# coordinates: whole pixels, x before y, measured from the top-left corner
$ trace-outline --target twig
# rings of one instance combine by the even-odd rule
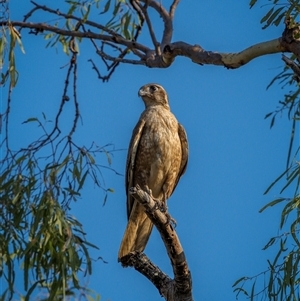
[[[137,12],[140,22],[140,25],[137,27],[136,32],[134,36],[134,41],[137,41],[137,39],[141,32],[142,28],[144,24],[144,20],[145,20],[143,15],[136,2],[136,0],[131,0],[129,1],[134,10]]]
[[[115,36],[99,34],[89,31],[84,32],[67,30],[58,28],[54,26],[49,25],[45,23],[32,23],[16,21],[12,21],[9,23],[13,26],[17,26],[25,28],[35,29],[37,33],[38,32],[48,31],[56,33],[64,36],[84,38],[93,39],[115,43],[128,47],[130,49],[135,48],[145,53],[151,50],[142,44],[132,41],[127,40],[121,36]],[[0,26],[8,26],[8,21],[0,22]]]
[[[300,66],[297,64],[295,62],[284,55],[282,55],[282,59],[286,64],[287,65],[293,70],[298,79],[298,83],[299,82],[300,76]]]
[[[98,54],[104,58],[111,61],[120,62],[129,64],[140,65],[146,65],[146,62],[141,60],[136,60],[124,59],[116,57],[113,57],[100,50],[98,50],[97,53]]]
[[[92,21],[86,20],[85,21],[80,18],[73,15],[63,13],[58,10],[55,10],[48,7],[44,5],[40,5],[33,1],[31,1],[36,7],[35,9],[37,10],[38,9],[49,12],[56,15],[63,17],[66,19],[72,19],[77,21],[81,23],[81,24],[85,24],[96,28],[108,33],[109,34],[113,36],[118,36],[122,37],[120,35],[116,33],[112,30],[100,24],[96,23]],[[30,12],[33,12],[34,8],[33,10]]]
[[[170,5],[169,15],[172,20],[173,20],[175,12],[176,9],[178,5],[180,0],[174,0],[171,6]]]
[[[140,1],[145,3],[156,10],[158,14],[162,17],[164,23],[164,27],[163,34],[161,42],[161,49],[163,49],[165,45],[169,44],[171,42],[173,33],[173,24],[172,19],[169,14],[167,10],[163,7],[161,3],[155,0],[140,0]]]
[[[147,9],[147,5],[146,3],[144,7],[137,2],[135,1],[133,1],[138,7],[140,11],[142,11],[144,17],[146,21],[147,26],[149,30],[150,36],[155,49],[156,55],[160,55],[161,53],[160,49],[159,44],[155,36],[154,30],[150,19],[148,13]]]
[[[75,132],[77,123],[80,116],[79,105],[77,98],[77,59],[76,61],[77,55],[78,54],[74,53],[73,54],[71,61],[74,66],[73,75],[73,96],[75,108],[75,117],[74,119],[72,128],[68,136],[68,140],[70,141],[72,136],[74,133]]]

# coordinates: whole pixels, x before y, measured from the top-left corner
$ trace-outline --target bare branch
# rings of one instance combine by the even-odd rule
[[[68,136],[69,141],[70,141],[72,136],[74,133],[75,132],[79,117],[80,117],[79,105],[77,97],[77,53],[73,53],[71,60],[71,64],[75,65],[74,66],[73,75],[73,95],[75,110],[75,115],[72,128]]]
[[[287,50],[281,43],[281,39],[275,39],[273,40],[256,44],[238,53],[220,53],[209,51],[205,51],[201,46],[197,45],[192,45],[182,42],[175,42],[166,46],[164,49],[162,56],[165,63],[170,65],[174,59],[178,55],[185,56],[191,59],[194,63],[203,64],[210,64],[224,66],[228,68],[237,68],[244,65],[253,59],[260,56],[270,54],[282,52]]]
[[[123,257],[126,262],[126,266],[128,266],[133,267],[150,281],[154,284],[154,285],[159,291],[161,295],[162,293],[161,288],[166,287],[167,287],[172,283],[172,279],[167,275],[160,270],[157,266],[153,264],[150,260],[144,253],[135,252],[130,254]]]
[[[171,261],[174,275],[174,280],[170,281],[170,278],[168,277],[152,264],[145,256],[135,252],[133,252],[121,258],[121,261],[124,266],[128,266],[129,263],[138,270],[141,270],[142,265],[144,269],[148,269],[147,271],[143,270],[143,275],[144,275],[153,282],[167,301],[182,300],[192,301],[192,282],[190,273],[182,246],[176,233],[170,222],[172,220],[169,214],[161,211],[157,202],[153,200],[149,193],[142,190],[137,184],[136,187],[132,187],[129,192],[139,203],[143,205],[148,216],[158,229],[166,248],[169,257]],[[153,277],[153,269],[157,271],[162,278],[160,279]]]
[[[134,1],[138,6],[139,8],[142,12],[146,21],[147,26],[149,30],[150,36],[155,49],[156,55],[160,55],[161,53],[161,51],[159,45],[155,36],[154,30],[150,19],[148,13],[147,9],[147,5],[144,6],[144,7],[139,4],[138,2]]]
[[[286,64],[287,65],[294,71],[295,75],[294,74],[294,79],[296,79],[299,84],[300,80],[300,66],[297,64],[295,62],[284,55],[282,55],[282,59]]]
[[[58,10],[55,10],[48,7],[44,5],[40,5],[36,3],[33,1],[31,1],[36,7],[25,16],[28,20],[28,16],[29,18],[35,10],[41,10],[46,11],[55,15],[60,16],[66,19],[72,19],[77,21],[83,24],[90,25],[88,26],[94,27],[108,33],[109,34],[113,36],[119,34],[117,34],[112,30],[98,23],[96,23],[92,21],[87,20],[83,20],[80,18],[73,15],[63,13]]]
[[[130,49],[135,48],[145,53],[149,52],[150,50],[149,48],[139,43],[132,41],[127,40],[120,35],[116,34],[114,36],[99,34],[89,31],[83,32],[77,31],[73,31],[62,29],[49,25],[45,23],[30,23],[17,21],[13,21],[9,23],[13,26],[19,26],[24,28],[28,28],[36,30],[36,32],[40,32],[47,31],[56,33],[64,36],[84,38],[93,39],[115,43],[126,46]],[[7,26],[9,22],[0,22],[0,25]]]
[[[148,5],[156,10],[158,14],[162,17],[164,23],[164,27],[162,39],[161,44],[161,49],[162,49],[168,44],[171,42],[173,33],[173,24],[172,19],[169,14],[167,10],[163,7],[161,3],[155,0],[142,0],[140,1],[148,4],[146,5]]]
[[[180,0],[174,0],[171,6],[170,5],[169,15],[172,20],[173,20],[175,12],[176,9],[178,5]]]
[[[99,49],[97,52],[100,56],[108,60],[115,62],[119,62],[128,64],[141,65],[146,65],[146,62],[141,60],[137,61],[139,60],[122,59],[124,58],[113,57],[107,54],[101,50]]]

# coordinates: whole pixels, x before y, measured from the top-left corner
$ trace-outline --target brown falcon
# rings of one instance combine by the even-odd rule
[[[188,145],[186,133],[183,127],[177,120],[170,110],[167,93],[161,85],[151,83],[144,86],[139,89],[138,94],[143,99],[145,106],[145,110],[141,115],[139,120],[133,131],[128,151],[126,169],[126,183],[128,224],[121,244],[118,256],[119,261],[124,256],[133,251],[143,251],[146,245],[152,230],[153,224],[147,216],[142,205],[139,204],[128,192],[129,188],[138,185],[144,190],[151,190],[153,198],[165,204],[167,199],[171,196],[181,176],[185,171],[188,159]]]

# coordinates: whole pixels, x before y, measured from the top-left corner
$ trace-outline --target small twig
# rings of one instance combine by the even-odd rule
[[[90,60],[89,58],[88,62],[91,62],[92,66],[92,70],[93,68],[97,74],[99,79],[103,79],[102,78],[101,74],[99,70],[91,58]]]
[[[141,60],[136,60],[124,59],[116,57],[113,57],[100,50],[98,50],[97,53],[98,54],[104,58],[111,61],[120,62],[129,64],[140,65],[146,65],[146,62]]]
[[[73,81],[73,96],[75,108],[75,117],[74,119],[72,128],[68,136],[68,137],[69,142],[76,129],[77,124],[80,116],[79,108],[79,104],[77,98],[77,59],[76,61],[77,55],[78,54],[74,53],[73,54],[71,61],[74,66],[73,75],[74,80]]]
[[[157,11],[157,12],[162,18],[164,23],[164,27],[163,34],[161,42],[161,49],[163,49],[165,45],[169,44],[171,42],[173,33],[173,24],[172,19],[169,14],[167,10],[162,6],[161,2],[160,2],[153,0],[140,0],[140,1],[145,3]]]
[[[32,4],[36,6],[35,10],[41,10],[46,11],[51,13],[62,17],[66,19],[72,19],[77,21],[81,23],[81,24],[85,24],[96,28],[108,33],[109,34],[113,36],[120,36],[112,30],[100,24],[87,20],[85,20],[85,21],[78,17],[68,14],[63,13],[58,10],[55,10],[48,7],[44,5],[40,5],[33,1],[31,1]],[[33,12],[34,8],[33,10],[30,12]]]
[[[35,23],[29,22],[31,23],[16,21],[12,21],[9,23],[13,26],[18,26],[23,28],[27,28],[34,29],[38,32],[46,31],[53,32],[60,35],[72,37],[84,38],[93,39],[110,42],[122,45],[127,47],[130,49],[135,48],[139,50],[144,53],[146,53],[151,50],[147,47],[137,42],[128,40],[118,35],[119,36],[106,35],[95,33],[91,31],[82,32],[69,30],[61,29],[57,27],[49,25],[45,23]],[[0,26],[8,26],[8,21],[0,22]]]
[[[298,79],[298,83],[300,80],[300,66],[297,64],[295,62],[284,55],[282,55],[282,59],[286,64],[287,65],[293,70],[295,74]]]
[[[180,0],[174,0],[171,6],[170,5],[169,15],[172,20],[174,17],[175,11],[178,5]]]
[[[134,1],[139,9],[141,11],[142,11],[144,17],[146,21],[147,26],[149,30],[150,36],[155,49],[156,55],[160,55],[161,53],[160,49],[159,44],[155,36],[154,30],[150,19],[148,13],[147,9],[147,5],[146,3],[144,7],[138,3],[139,2]]]
[[[138,36],[140,35],[142,28],[143,27],[145,18],[144,17],[136,2],[136,0],[131,0],[129,1],[134,10],[137,12],[140,22],[140,24],[141,25],[137,26],[136,32],[134,36],[134,41],[137,41]]]

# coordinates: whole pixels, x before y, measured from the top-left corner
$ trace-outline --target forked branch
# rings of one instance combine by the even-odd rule
[[[283,33],[282,37],[254,45],[244,50],[235,53],[215,52],[207,50],[198,45],[193,45],[180,41],[176,41],[172,42],[173,32],[173,21],[176,9],[180,0],[174,0],[171,4],[168,11],[162,4],[161,1],[153,0],[130,0],[129,4],[139,17],[141,25],[133,39],[129,39],[112,29],[102,24],[54,9],[32,2],[34,7],[25,17],[23,21],[10,21],[12,26],[23,28],[29,28],[33,33],[37,34],[45,32],[51,32],[67,38],[76,38],[93,40],[93,44],[98,43],[104,43],[105,48],[98,46],[96,49],[97,54],[106,62],[110,61],[113,67],[121,63],[136,64],[154,68],[166,68],[171,65],[177,56],[184,56],[188,58],[193,62],[202,65],[207,64],[211,64],[233,69],[243,66],[252,60],[260,56],[274,53],[287,52],[293,52],[299,60],[300,58],[300,47],[297,35],[299,28],[299,24],[290,25],[288,19],[286,22],[286,28]],[[71,30],[63,26],[57,27],[47,23],[40,23],[28,22],[29,18],[33,18],[38,11],[42,11],[56,15],[65,20],[73,20],[82,26],[76,30]],[[154,29],[150,15],[148,11],[153,9],[163,21],[163,31],[161,41],[157,41],[157,34]],[[150,39],[152,42],[152,48],[136,41],[142,28],[144,23],[147,25]],[[117,46],[120,50],[121,55],[116,55],[115,52]],[[7,26],[8,22],[0,22],[1,26]]]
[[[169,214],[160,210],[158,205],[149,194],[150,193],[143,191],[138,185],[130,189],[130,193],[137,201],[143,205],[148,216],[157,228],[162,238],[172,265],[174,276],[173,280],[165,274],[148,259],[146,255],[137,252],[133,252],[121,259],[123,266],[132,266],[150,280],[157,288],[163,297],[168,301],[192,301],[192,281],[191,276],[182,246],[174,228],[172,227],[171,218]]]

